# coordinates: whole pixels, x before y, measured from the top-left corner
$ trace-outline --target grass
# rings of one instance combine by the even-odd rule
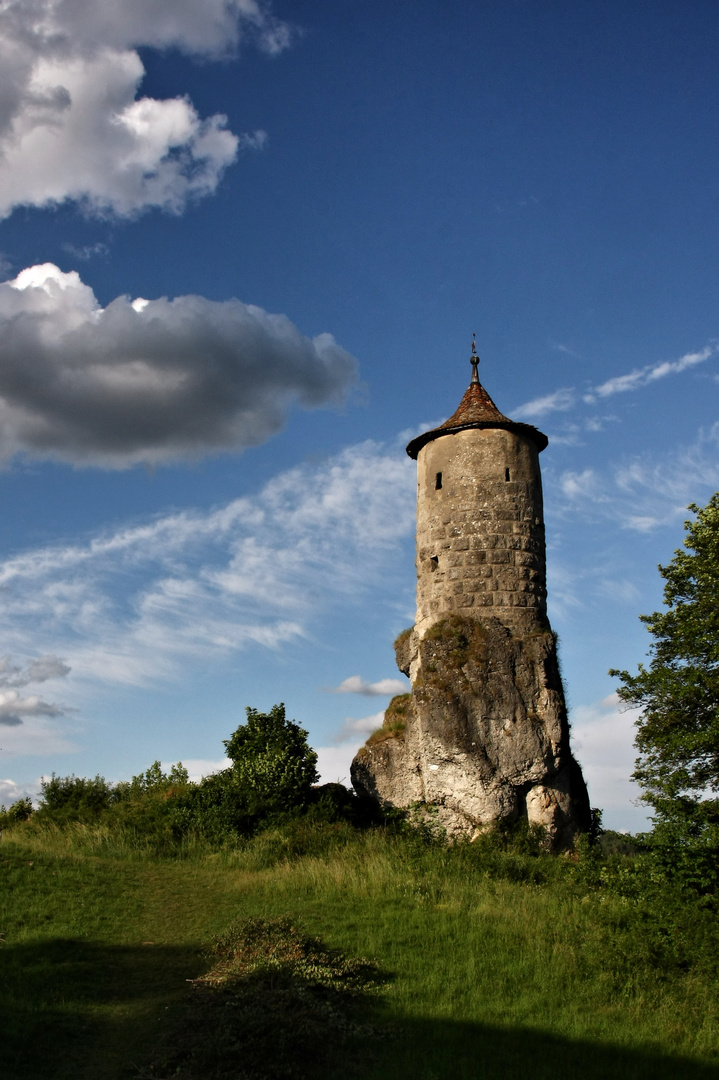
[[[597,867],[539,854],[498,852],[475,844],[452,850],[411,837],[319,825],[313,829],[268,831],[236,851],[213,853],[190,843],[174,858],[160,858],[119,836],[88,827],[60,830],[18,827],[0,843],[0,953],[3,1074],[6,1080],[111,1080],[147,1076],[288,1078],[331,1076],[421,1080],[569,1076],[719,1080],[719,1010],[716,993],[716,936],[712,912],[664,912],[627,889],[608,889]],[[304,960],[310,954],[350,965],[357,956],[373,959],[382,989],[359,993],[346,1006],[346,1023],[313,1024],[313,993],[327,1006]],[[275,968],[247,952],[245,927],[288,917],[294,934]],[[218,1042],[216,1017],[237,1017],[235,1065],[201,1066],[204,1039]],[[278,1056],[282,1016],[301,1016],[302,1050]],[[257,1037],[250,1018],[261,1014],[277,1017],[266,1033],[264,1057],[246,1051]],[[192,989],[199,978],[210,995],[199,1023]],[[209,956],[208,945],[218,934],[225,945]]]

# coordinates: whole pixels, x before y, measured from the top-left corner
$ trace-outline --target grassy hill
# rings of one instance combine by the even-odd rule
[[[719,1079],[719,1005],[716,992],[719,935],[713,903],[684,897],[653,881],[634,856],[604,856],[587,846],[577,858],[551,857],[525,841],[494,839],[450,848],[423,832],[298,822],[271,828],[221,851],[190,840],[162,857],[129,842],[121,831],[94,824],[41,825],[29,820],[4,833],[0,848],[0,1052],[5,1080],[85,1080],[177,1076],[199,1080],[322,1077],[430,1080],[546,1077]]]

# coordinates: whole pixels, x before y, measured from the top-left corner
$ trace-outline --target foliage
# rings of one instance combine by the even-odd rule
[[[43,818],[51,818],[56,821],[87,820],[96,817],[110,806],[112,799],[112,787],[103,777],[96,775],[94,779],[75,777],[77,776],[60,777],[53,773],[49,779],[43,779],[41,783],[41,795],[38,815]]]
[[[163,773],[160,760],[155,760],[151,766],[144,772],[132,777],[132,781],[117,784],[113,791],[114,800],[118,801],[123,798],[140,798],[147,795],[167,792],[174,788],[187,786],[189,782],[189,775],[187,770],[180,761],[171,766],[169,773]]]
[[[224,743],[233,765],[194,784],[181,762],[173,765],[166,774],[158,760],[130,780],[111,785],[100,775],[92,779],[55,776],[43,782],[38,825],[100,822],[123,833],[130,846],[151,844],[158,853],[184,849],[186,841],[191,835],[216,846],[239,841],[269,821],[289,814],[308,813],[315,821],[354,820],[358,800],[338,784],[315,790],[317,754],[307,745],[307,731],[286,718],[282,703],[266,714],[247,708],[247,721]]]
[[[247,719],[224,744],[228,757],[232,763],[232,780],[240,790],[250,813],[262,815],[293,810],[309,802],[311,787],[318,779],[316,752],[307,743],[307,731],[294,722],[286,719],[284,703],[272,707],[269,713],[261,713],[250,707],[246,708]]]
[[[212,942],[212,970],[193,982],[191,1004],[169,1042],[170,1050],[157,1055],[150,1074],[156,1077],[182,1076],[199,1080],[236,1080],[237,1076],[267,1080],[294,1080],[317,1075],[318,1068],[333,1060],[339,1067],[348,1037],[360,1035],[365,1039],[374,1032],[354,1019],[359,997],[376,986],[379,977],[376,963],[362,958],[348,958],[340,950],[332,950],[300,928],[289,915],[272,918],[252,917],[235,924]]]
[[[407,721],[407,715],[412,703],[412,693],[407,693],[394,696],[391,700],[385,713],[382,726],[372,732],[365,745],[373,745],[388,739],[400,737],[405,732]]]
[[[33,813],[33,808],[31,799],[27,797],[21,799],[10,805],[7,809],[4,805],[0,806],[0,831],[4,828],[9,828],[21,822],[29,820]]]
[[[246,794],[238,784],[232,769],[226,769],[218,773],[207,776],[200,783],[190,786],[173,800],[173,822],[178,836],[192,832],[214,844],[221,844],[251,833],[257,825],[258,815],[250,809]]]
[[[639,752],[634,777],[643,789],[641,798],[653,808],[655,816],[653,843],[657,858],[669,873],[677,873],[701,892],[715,891],[719,885],[719,756],[719,491],[704,508],[689,506],[696,518],[685,523],[684,549],[676,550],[670,564],[658,568],[665,581],[664,600],[667,610],[640,617],[653,637],[648,668],[640,664],[636,675],[614,669],[609,673],[621,679],[619,698],[629,706],[643,710],[637,722],[636,746]]]

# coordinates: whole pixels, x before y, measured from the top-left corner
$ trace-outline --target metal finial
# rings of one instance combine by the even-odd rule
[[[479,384],[478,373],[478,366],[480,359],[476,351],[476,333],[473,333],[472,350],[470,359],[473,369],[471,384]]]

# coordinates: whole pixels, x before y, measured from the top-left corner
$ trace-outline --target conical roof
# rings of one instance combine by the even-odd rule
[[[419,452],[427,443],[440,437],[468,429],[477,428],[481,429],[494,428],[505,429],[528,438],[535,443],[540,453],[548,444],[548,437],[532,425],[512,421],[500,412],[487,392],[479,381],[477,369],[479,359],[474,351],[474,344],[471,360],[473,367],[472,379],[455,413],[440,426],[422,434],[411,440],[406,449],[409,456],[416,459]]]

